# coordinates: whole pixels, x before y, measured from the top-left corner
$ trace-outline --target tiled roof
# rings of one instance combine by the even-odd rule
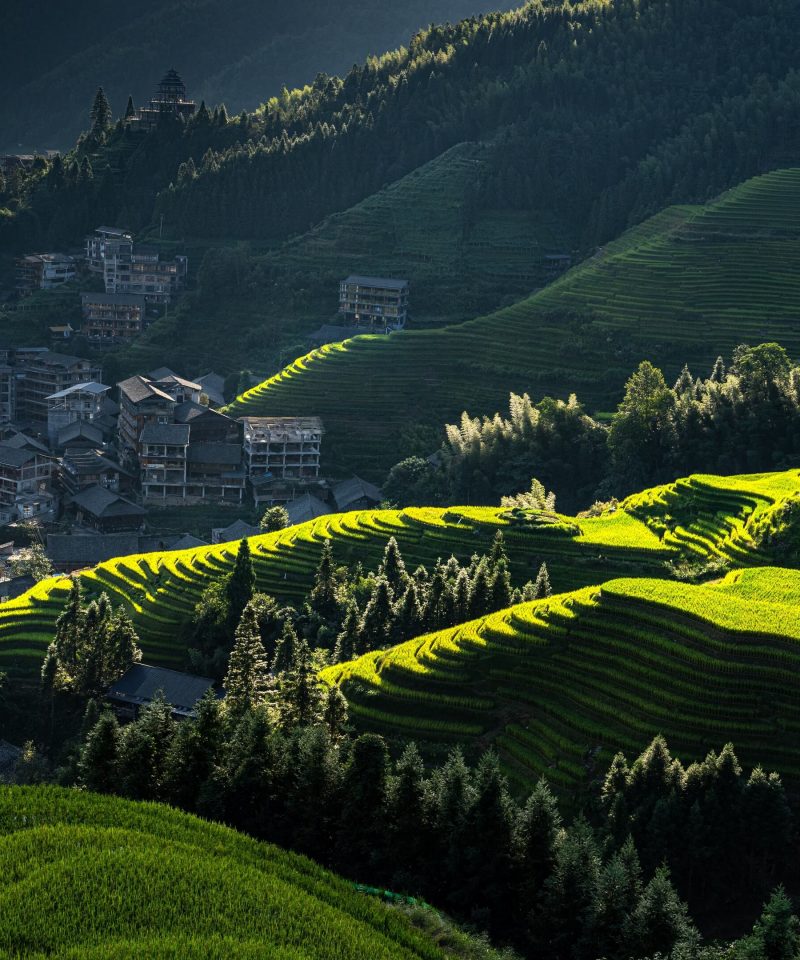
[[[167,400],[174,403],[174,399],[168,394],[154,385],[144,377],[137,375],[119,383],[118,385],[121,392],[133,403],[138,403],[146,399],[154,397]]]
[[[353,504],[363,499],[376,503],[382,501],[382,494],[379,488],[356,476],[352,477],[333,486],[332,495],[337,507],[341,511],[346,510]]]
[[[95,484],[72,497],[72,504],[79,509],[87,512],[98,518],[116,516],[143,516],[147,513],[143,508],[119,495]]]
[[[187,715],[193,715],[196,704],[213,685],[213,680],[164,668],[141,664],[134,664],[124,675],[109,688],[107,696],[111,699],[123,703],[142,705],[152,702],[161,692],[165,699],[177,712]]]
[[[190,426],[186,424],[147,424],[143,430],[140,439],[141,444],[161,444],[179,446],[189,444]]]

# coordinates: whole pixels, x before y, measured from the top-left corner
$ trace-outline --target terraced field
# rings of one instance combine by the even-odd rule
[[[0,956],[132,960],[142,958],[196,960],[229,957],[293,960],[444,960],[445,954],[397,913],[306,859],[256,841],[223,826],[205,822],[162,805],[138,803],[49,786],[40,788],[0,787],[0,857],[5,867],[0,885]]]
[[[508,521],[500,508],[411,508],[401,511],[366,511],[326,516],[280,532],[252,538],[250,542],[259,589],[290,600],[300,600],[310,587],[323,541],[331,539],[337,562],[362,561],[368,568],[377,566],[387,540],[395,535],[408,565],[430,564],[454,554],[465,561],[475,552],[488,552],[497,528],[504,529],[513,574],[520,583],[535,576],[538,566],[546,560],[554,583],[569,588],[598,580],[611,568],[618,573],[633,573],[643,569],[660,576],[664,561],[678,555],[674,547],[663,546],[645,522],[623,511],[582,523],[579,536],[564,535],[563,529]],[[141,637],[147,661],[180,668],[186,660],[179,636],[181,626],[189,619],[203,589],[214,579],[230,571],[239,543],[231,543],[174,552],[115,558],[79,575],[90,596],[106,591],[114,602],[128,607]],[[0,668],[17,677],[35,677],[69,590],[70,579],[63,577],[42,582],[23,596],[0,607]]]
[[[465,561],[474,553],[487,552],[497,529],[503,529],[515,582],[524,583],[546,561],[555,590],[565,591],[600,582],[612,576],[668,577],[667,561],[723,557],[736,566],[769,563],[770,555],[759,550],[749,534],[751,524],[800,491],[800,471],[727,478],[698,475],[631,497],[616,511],[555,526],[538,524],[535,516],[516,521],[500,508],[414,508],[333,515],[250,540],[259,589],[291,601],[301,599],[310,586],[323,542],[331,540],[337,562],[361,561],[369,568],[377,565],[387,540],[395,535],[408,565],[431,564],[452,554]],[[147,661],[180,668],[186,660],[180,634],[205,586],[231,569],[239,542],[181,551],[130,556],[111,560],[79,575],[89,596],[106,590],[113,602],[127,606],[141,637]],[[0,668],[22,682],[34,681],[71,584],[67,576],[42,582],[20,598],[0,606]]]
[[[324,455],[330,468],[346,465],[379,480],[403,452],[396,441],[404,426],[416,422],[439,426],[444,421],[454,422],[465,408],[474,416],[505,408],[509,391],[564,396],[573,391],[592,409],[606,409],[617,402],[632,368],[645,356],[662,365],[670,376],[686,361],[705,373],[719,353],[728,355],[739,342],[781,341],[795,355],[800,352],[800,327],[796,324],[800,297],[800,168],[780,170],[748,181],[704,207],[672,207],[628,233],[532,297],[489,316],[440,329],[402,332],[388,338],[363,336],[314,351],[238,398],[229,409],[238,415],[320,415],[328,430]]]
[[[515,607],[459,627],[435,633],[324,671],[323,680],[341,685],[357,725],[424,741],[457,740],[468,746],[494,744],[512,780],[527,785],[543,774],[559,788],[573,788],[587,779],[587,765],[602,770],[617,749],[633,754],[658,732],[683,756],[701,756],[723,741],[732,740],[743,763],[777,768],[794,787],[800,782],[800,760],[795,749],[800,728],[800,572],[770,567],[732,572],[717,586],[696,586],[646,578],[616,580]]]
[[[547,218],[509,211],[469,209],[465,199],[474,194],[490,148],[483,144],[462,143],[346,211],[331,216],[309,232],[263,258],[263,263],[277,278],[284,274],[303,278],[302,285],[307,287],[310,264],[316,276],[325,277],[331,313],[335,312],[338,280],[351,273],[408,277],[413,287],[412,311],[415,323],[453,322],[475,316],[476,309],[493,307],[502,297],[524,296],[547,282],[544,256],[571,246]],[[298,280],[291,280],[287,289],[295,290]]]

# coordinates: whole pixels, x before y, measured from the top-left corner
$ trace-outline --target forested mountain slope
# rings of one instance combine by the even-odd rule
[[[190,0],[166,5],[148,0],[132,5],[120,4],[98,16],[96,5],[81,2],[68,7],[48,0],[10,0],[4,7],[4,54],[0,64],[0,87],[5,93],[0,108],[0,152],[34,148],[69,148],[87,122],[88,108],[97,86],[103,84],[118,115],[123,112],[129,94],[138,102],[146,101],[167,68],[177,66],[197,102],[226,103],[230,111],[252,110],[285,87],[302,86],[320,72],[343,73],[365,57],[399,45],[416,30],[432,22],[455,20],[481,12],[472,0],[409,0],[390,6],[355,0],[333,3],[305,0],[291,4],[245,0]]]
[[[400,915],[307,859],[167,807],[50,786],[36,788],[0,787],[0,858],[6,868],[0,888],[0,951],[5,956],[41,956],[98,960],[105,958],[177,958],[199,960],[228,956],[290,960],[414,960],[443,960],[445,954]]]
[[[696,370],[709,370],[719,353],[728,356],[737,343],[779,339],[793,355],[800,353],[800,336],[796,322],[800,269],[800,169],[790,167],[750,180],[703,207],[672,207],[631,230],[537,294],[489,316],[438,330],[409,330],[386,337],[364,336],[313,351],[237,399],[229,409],[237,415],[315,414],[323,417],[327,432],[324,452],[330,466],[345,464],[380,480],[405,451],[398,449],[398,435],[410,422],[434,425],[455,421],[465,408],[473,415],[489,414],[505,405],[508,391],[564,396],[574,391],[590,409],[608,409],[616,403],[632,367],[643,358],[652,359],[674,377],[685,361]]]

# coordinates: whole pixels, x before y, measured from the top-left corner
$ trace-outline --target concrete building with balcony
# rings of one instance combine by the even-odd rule
[[[87,268],[90,272],[102,275],[104,272],[106,259],[111,259],[116,256],[122,251],[130,252],[133,245],[133,238],[131,233],[124,229],[116,227],[101,226],[85,239],[85,256]]]
[[[144,296],[131,294],[83,293],[81,297],[83,318],[82,333],[95,346],[112,345],[129,341],[140,335],[144,330],[146,319],[146,300]]]
[[[142,497],[146,501],[161,501],[168,503],[185,500],[186,496],[189,438],[190,440],[190,428],[188,424],[155,424],[146,425],[141,434],[139,459],[141,470]]]
[[[365,331],[388,332],[401,329],[405,326],[408,316],[409,292],[408,280],[358,275],[352,275],[340,282],[339,299],[339,318],[343,325]]]
[[[72,386],[48,396],[46,400],[48,405],[47,420],[48,439],[52,449],[57,446],[60,432],[72,423],[85,421],[90,422],[98,420],[104,416],[105,404],[110,387],[93,381]]]
[[[26,256],[16,259],[16,290],[19,296],[23,297],[29,295],[37,290],[50,290],[55,289],[76,278],[77,274],[77,262],[75,258],[69,255],[58,253],[45,253]]]
[[[320,451],[323,432],[322,421],[317,417],[246,417],[241,419],[243,430],[244,465],[249,479],[270,476],[276,479],[294,478],[307,479],[319,477]]]
[[[100,380],[102,370],[95,362],[84,358],[61,354],[42,348],[20,348],[16,351],[15,366],[16,419],[23,421],[29,420],[43,428],[47,425],[50,397],[74,386]]]
[[[188,257],[179,254],[170,260],[162,260],[157,248],[150,246],[134,245],[128,250],[123,250],[104,261],[104,280],[106,293],[144,296],[147,303],[157,306],[169,304],[174,297],[184,286],[188,271]]]
[[[53,458],[44,453],[33,444],[16,446],[3,441],[0,445],[0,520],[5,523],[21,519],[32,519],[53,513],[57,502],[49,488],[55,465]]]

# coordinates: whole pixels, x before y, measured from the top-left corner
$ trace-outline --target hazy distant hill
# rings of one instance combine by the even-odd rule
[[[14,0],[3,8],[3,55],[0,59],[0,152],[24,149],[69,147],[87,123],[87,112],[97,85],[104,85],[116,113],[123,113],[129,94],[139,103],[149,96],[166,68],[174,65],[182,74],[193,96],[213,104],[225,102],[230,111],[253,109],[284,86],[292,87],[311,81],[319,71],[344,73],[354,62],[406,42],[414,31],[431,22],[462,18],[479,12],[478,0],[405,0],[400,4],[369,3],[364,0],[297,0],[289,5],[272,0],[188,0],[167,4],[144,0],[134,5],[57,4],[52,0]]]

